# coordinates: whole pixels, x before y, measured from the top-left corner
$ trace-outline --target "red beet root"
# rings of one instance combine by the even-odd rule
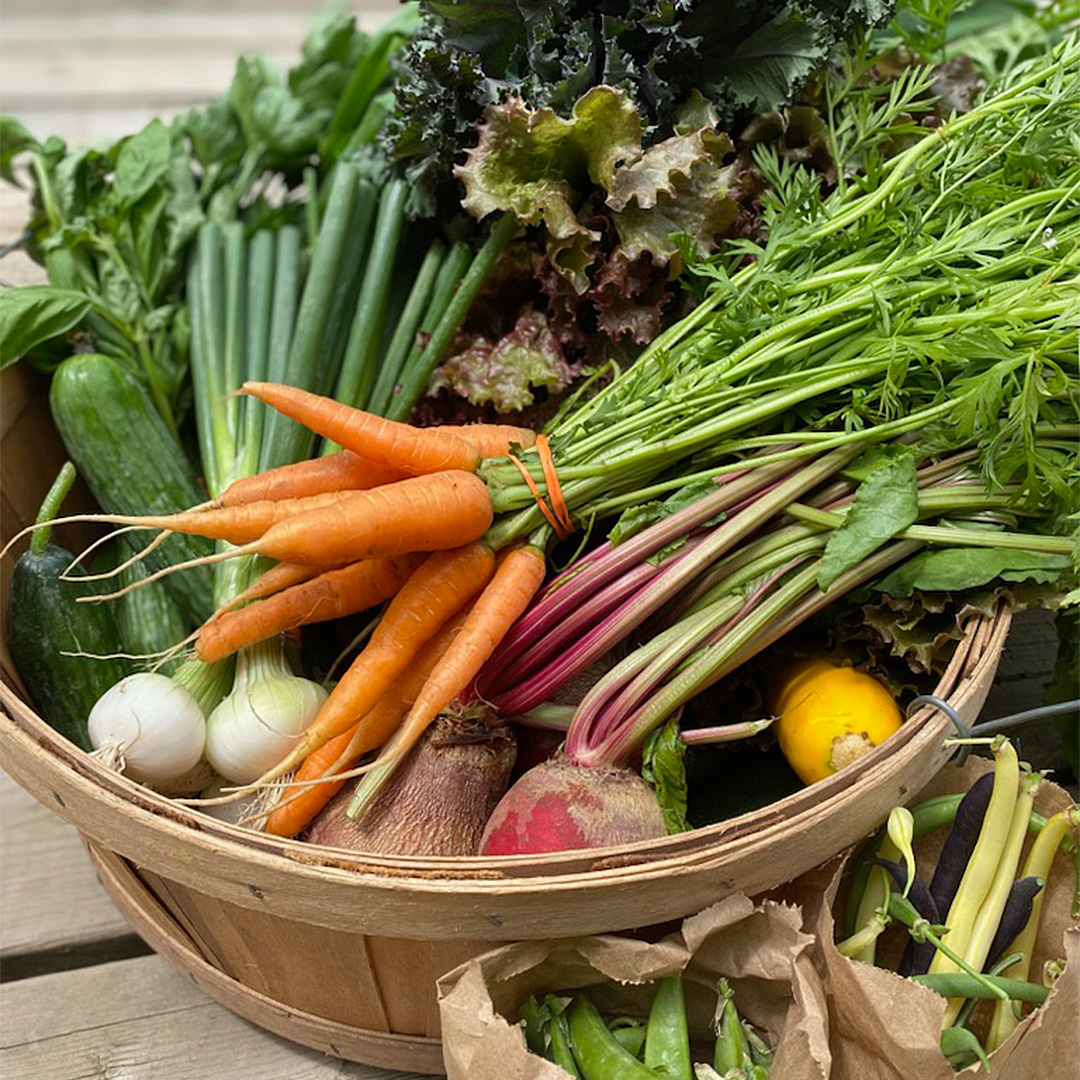
[[[537,765],[522,776],[499,801],[485,828],[480,849],[483,855],[509,855],[604,847],[666,836],[668,832],[654,792],[640,776],[624,768],[591,768],[578,766],[562,758]]]

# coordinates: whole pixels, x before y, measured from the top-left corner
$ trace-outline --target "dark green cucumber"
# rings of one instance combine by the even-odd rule
[[[49,529],[36,532],[30,549],[19,558],[13,571],[9,591],[8,642],[14,664],[39,715],[53,728],[85,751],[90,749],[86,723],[91,708],[104,691],[129,672],[128,666],[119,659],[94,659],[116,654],[121,648],[113,613],[107,603],[77,603],[76,598],[90,593],[88,586],[59,579],[74,559],[71,553],[49,541]],[[51,518],[75,474],[69,462],[52,488],[40,521]]]
[[[180,443],[167,429],[144,386],[116,360],[100,354],[85,354],[68,358],[58,367],[51,382],[50,401],[53,417],[70,456],[104,513],[131,515],[163,515],[185,510],[207,498]],[[213,611],[212,582],[209,567],[200,567],[164,577],[168,589],[191,619],[200,623]],[[146,567],[156,570],[211,553],[213,544],[200,538],[176,534],[147,556]],[[152,532],[138,532],[135,548],[150,540]]]

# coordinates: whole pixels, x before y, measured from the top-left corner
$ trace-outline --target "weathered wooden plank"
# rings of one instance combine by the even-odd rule
[[[0,865],[4,869],[0,877],[0,960],[4,963],[36,953],[87,948],[97,942],[132,936],[132,932],[97,881],[91,862],[76,831],[26,792],[5,773],[0,773]]]
[[[0,1039],[0,1074],[11,1079],[47,1077],[51,1080],[104,1080],[123,1076],[124,1080],[201,1080],[210,1073],[218,1080],[327,1080],[332,1077],[368,1080],[421,1080],[415,1075],[340,1061],[269,1034],[209,1000],[189,979],[168,967],[159,957],[150,956],[0,985],[0,1010],[5,1018]]]

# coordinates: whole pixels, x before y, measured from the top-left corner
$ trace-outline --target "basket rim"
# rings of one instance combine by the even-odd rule
[[[145,820],[182,826],[237,854],[277,856],[301,868],[377,875],[438,888],[440,882],[456,888],[469,883],[481,888],[543,878],[564,884],[585,874],[588,880],[646,866],[655,871],[671,871],[685,866],[685,860],[708,856],[718,843],[734,846],[751,839],[758,840],[764,831],[790,825],[882,771],[895,751],[921,737],[947,732],[951,722],[937,709],[925,705],[905,721],[898,732],[847,769],[765,806],[720,822],[653,840],[576,851],[533,855],[432,857],[370,854],[282,838],[230,824],[165,797],[107,768],[50,728],[6,682],[0,686],[0,747],[8,758],[17,739],[24,740],[24,749],[47,754],[51,766],[65,771],[82,784],[93,786],[125,803],[127,810]],[[1011,619],[1010,609],[1002,604],[992,616],[977,614],[971,618],[934,693],[962,711],[966,687],[999,658]]]

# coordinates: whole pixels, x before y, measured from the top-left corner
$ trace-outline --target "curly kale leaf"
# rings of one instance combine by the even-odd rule
[[[750,0],[719,4],[698,0],[556,0],[491,0],[481,5],[467,0],[422,0],[423,24],[418,41],[401,55],[395,73],[395,103],[383,132],[385,149],[415,188],[415,210],[455,209],[458,192],[451,171],[474,141],[473,129],[488,106],[515,95],[533,109],[547,107],[564,116],[589,89],[603,84],[626,93],[643,121],[645,145],[672,135],[674,114],[696,90],[711,100],[724,124],[787,102],[842,37],[887,22],[895,5],[889,0],[791,0],[787,5]]]

